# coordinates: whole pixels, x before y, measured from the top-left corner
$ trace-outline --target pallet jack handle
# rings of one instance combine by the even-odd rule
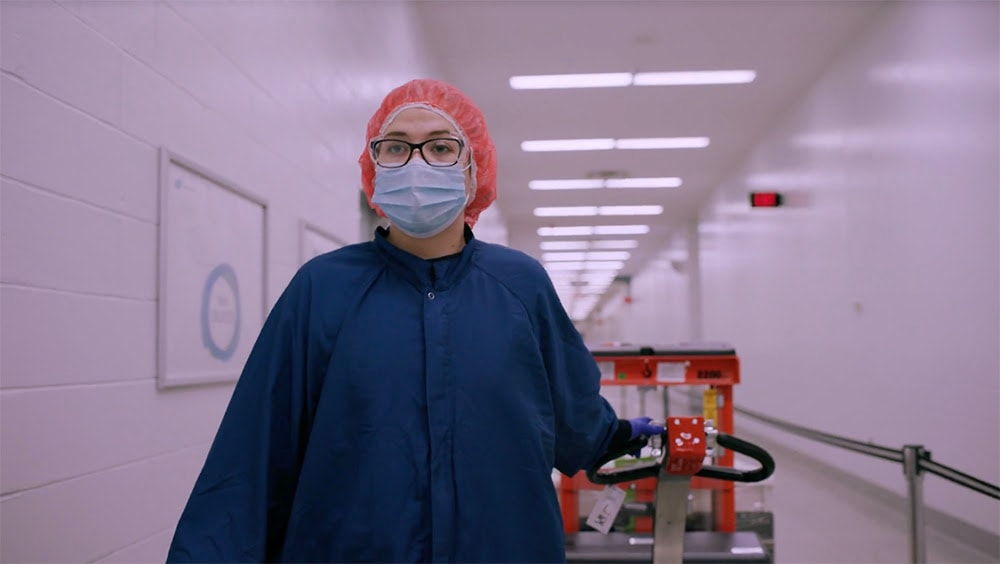
[[[774,461],[770,454],[760,447],[751,443],[730,435],[719,433],[715,436],[715,443],[720,446],[752,458],[760,464],[759,469],[745,470],[716,466],[703,466],[691,475],[728,481],[752,483],[765,480],[773,474],[775,467]],[[661,468],[665,467],[669,458],[669,454],[659,461],[633,465],[624,468],[606,469],[601,468],[605,463],[637,451],[648,444],[648,439],[641,437],[632,441],[616,452],[609,452],[597,462],[596,466],[586,470],[586,475],[591,482],[597,484],[613,484],[658,476]],[[668,433],[664,433],[660,439],[665,439]]]
[[[729,435],[718,433],[709,421],[696,417],[669,417],[664,433],[653,437],[654,461],[620,468],[605,469],[601,468],[607,462],[638,451],[649,443],[646,438],[641,437],[624,446],[620,451],[607,453],[594,467],[587,470],[586,475],[592,483],[607,485],[653,477],[657,479],[654,516],[653,564],[680,564],[683,560],[687,502],[692,476],[698,476],[736,482],[759,482],[772,475],[775,468],[774,460],[765,450],[753,444]],[[716,445],[755,459],[761,465],[758,469],[749,470],[703,465],[704,459],[715,454]]]

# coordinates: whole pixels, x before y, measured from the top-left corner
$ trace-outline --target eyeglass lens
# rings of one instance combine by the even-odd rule
[[[411,159],[413,150],[419,148],[421,157],[431,166],[451,166],[458,162],[462,147],[461,142],[455,139],[445,138],[435,138],[416,144],[394,139],[386,139],[378,141],[373,144],[373,154],[377,164],[387,167],[396,167],[403,166]]]

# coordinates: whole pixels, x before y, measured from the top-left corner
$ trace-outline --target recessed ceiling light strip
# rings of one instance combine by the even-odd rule
[[[561,74],[547,75],[519,75],[510,77],[509,84],[511,88],[516,90],[529,89],[558,89],[642,86],[712,85],[750,83],[756,79],[756,70],[716,70],[714,71],[695,71],[620,73]]]
[[[648,225],[599,225],[597,226],[578,226],[544,227],[538,228],[537,234],[544,237],[553,236],[582,236],[605,235],[640,235],[648,233],[650,229]]]
[[[599,189],[652,188],[674,188],[682,186],[682,180],[677,177],[652,177],[648,178],[620,178],[598,179],[565,179],[535,180],[529,181],[528,187],[533,190],[560,190],[583,189]]]
[[[590,252],[547,252],[542,254],[542,261],[547,262],[570,261],[583,261],[587,260],[606,261],[610,260],[617,261],[625,261],[632,257],[628,251],[592,251]]]
[[[574,206],[552,207],[538,207],[533,210],[533,214],[537,217],[573,217],[596,216],[620,216],[661,215],[664,210],[663,206],[657,205],[622,205],[618,206]]]
[[[606,138],[535,140],[526,140],[521,143],[521,150],[527,152],[585,151],[607,150],[666,149],[705,148],[711,143],[709,137],[690,137],[631,138],[620,139]]]
[[[638,241],[633,239],[627,239],[623,240],[605,240],[583,241],[544,241],[539,244],[542,251],[584,251],[589,249],[606,250],[634,249],[638,247]]]

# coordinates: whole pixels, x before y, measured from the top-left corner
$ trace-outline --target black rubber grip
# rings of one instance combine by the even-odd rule
[[[774,460],[766,451],[755,445],[732,436],[719,433],[716,438],[716,443],[720,446],[751,457],[761,464],[760,468],[753,470],[738,470],[731,468],[712,466],[704,466],[696,475],[702,477],[731,481],[752,483],[761,481],[771,476],[775,468]]]

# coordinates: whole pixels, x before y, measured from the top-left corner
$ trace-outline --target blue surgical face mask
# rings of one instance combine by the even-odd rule
[[[433,167],[419,158],[414,158],[403,167],[395,168],[376,167],[372,202],[381,208],[394,227],[406,234],[418,238],[428,238],[440,233],[457,219],[464,211],[467,201],[464,170],[461,166]]]

